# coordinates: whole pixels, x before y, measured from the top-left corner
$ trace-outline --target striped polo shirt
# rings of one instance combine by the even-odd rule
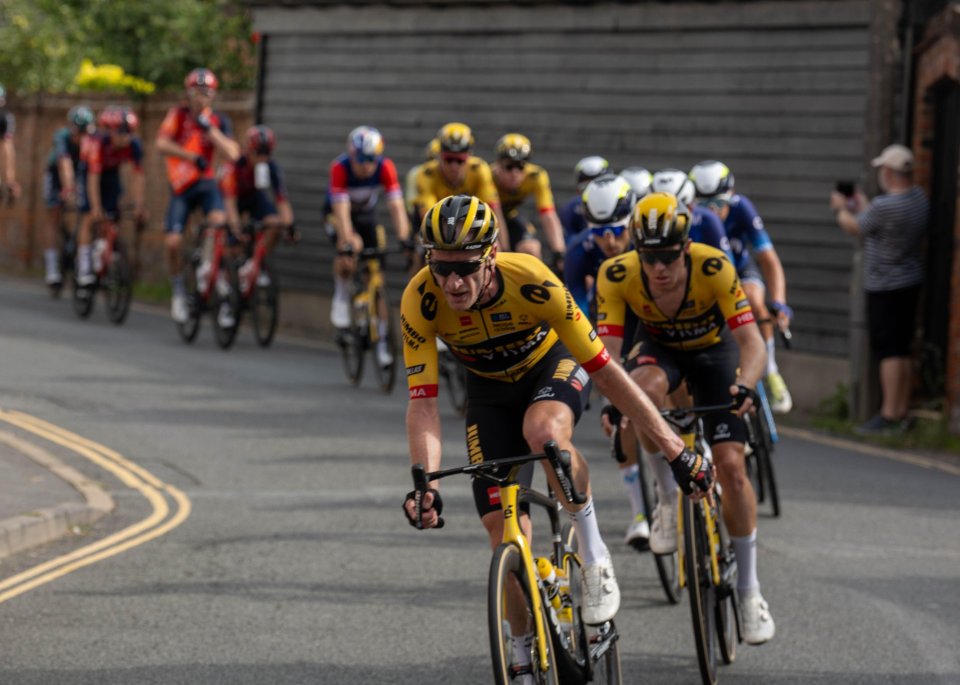
[[[906,192],[882,195],[875,198],[864,212],[857,216],[860,231],[863,240],[864,288],[867,292],[884,292],[919,285],[923,279],[925,257],[924,246],[930,211],[929,203],[921,187],[915,186]]]

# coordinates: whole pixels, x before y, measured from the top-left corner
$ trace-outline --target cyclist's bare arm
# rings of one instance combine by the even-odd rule
[[[156,149],[161,155],[168,156],[172,156],[187,160],[193,160],[197,155],[189,151],[177,143],[170,137],[163,135],[158,135],[156,142]]]
[[[786,289],[785,276],[782,264],[774,248],[770,248],[756,253],[755,257],[763,275],[764,280],[768,293],[770,299],[775,302],[786,302]]]
[[[284,200],[277,203],[278,212],[282,225],[289,226],[294,223],[294,216],[292,208],[288,200]]]
[[[334,225],[337,237],[337,245],[338,249],[346,249],[349,247],[354,247],[355,242],[354,237],[355,234],[350,214],[350,204],[349,200],[336,200],[332,202],[332,209],[334,220]]]
[[[406,418],[409,452],[411,464],[423,464],[427,472],[439,470],[441,458],[441,428],[437,398],[431,398],[422,398],[409,401]],[[439,516],[436,511],[430,509],[423,512],[423,528],[435,527]],[[414,518],[413,503],[409,501],[404,505],[408,510],[408,517]],[[432,506],[432,494],[428,493],[424,499],[425,508]],[[430,483],[431,488],[438,489],[439,482]]]
[[[658,409],[645,393],[641,390],[618,363],[609,363],[590,375],[592,380],[596,383],[598,390],[618,408],[660,448],[669,461],[675,459],[685,448],[682,440],[663,419]],[[608,349],[612,357],[614,351]]]
[[[234,233],[235,235],[239,235],[241,226],[241,220],[236,197],[227,197],[225,194],[223,198],[225,213],[226,213],[228,225]]]
[[[406,211],[404,202],[402,197],[392,197],[387,200],[387,205],[395,232],[399,241],[407,241],[410,237],[410,226]]]
[[[91,218],[100,219],[103,215],[103,210],[101,202],[101,195],[100,191],[101,179],[101,174],[90,172],[87,177],[87,192],[89,200]]]
[[[757,326],[753,324],[739,326],[732,330],[732,334],[739,348],[739,374],[736,381],[736,385],[744,385],[755,390],[758,380],[765,375],[767,362],[767,354],[766,345]],[[750,409],[752,401],[748,398],[737,413],[741,415]]]
[[[556,254],[560,254],[564,253],[566,249],[563,237],[563,230],[557,214],[553,208],[548,211],[545,211],[540,214],[540,222],[544,232],[545,237],[552,251]]]
[[[235,141],[223,133],[220,129],[215,126],[211,126],[208,132],[208,135],[215,148],[231,162],[235,162],[239,159],[241,151],[240,145]]]
[[[493,210],[500,228],[498,236],[498,242],[501,250],[508,251],[512,250],[514,248],[509,243],[509,233],[504,215],[502,209],[499,204],[489,204]]]
[[[72,161],[69,157],[64,156],[59,159],[57,163],[57,167],[61,186],[65,191],[72,191],[75,186],[75,176]]]

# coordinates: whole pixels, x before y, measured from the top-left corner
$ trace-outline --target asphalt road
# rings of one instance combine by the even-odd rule
[[[233,351],[217,350],[207,323],[195,345],[182,344],[167,316],[138,309],[121,328],[110,325],[99,305],[90,321],[77,321],[66,301],[50,301],[41,289],[2,279],[0,310],[0,409],[24,412],[109,448],[156,478],[171,516],[185,508],[170,493],[180,491],[189,502],[189,517],[179,525],[0,603],[0,682],[6,685],[288,683],[438,684],[491,682],[484,596],[489,553],[466,483],[445,482],[447,528],[420,534],[408,526],[399,508],[408,483],[402,387],[384,397],[368,378],[359,389],[347,386],[332,347],[283,339],[262,351],[245,330]],[[783,439],[777,455],[785,515],[759,522],[760,578],[777,623],[777,638],[764,647],[741,646],[736,663],[721,671],[724,684],[960,683],[960,537],[956,474],[797,439]],[[637,554],[619,542],[629,514],[626,499],[597,424],[596,411],[583,419],[577,443],[590,460],[601,527],[613,551],[624,599],[618,619],[626,683],[698,683],[688,607],[666,605],[650,556]],[[2,562],[0,581],[130,528],[156,512],[157,502],[63,444],[14,428],[99,482],[115,497],[118,509],[81,534]],[[462,427],[444,407],[446,464],[464,459]]]

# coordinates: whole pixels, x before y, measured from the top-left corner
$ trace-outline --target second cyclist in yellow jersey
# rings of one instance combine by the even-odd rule
[[[689,267],[684,295],[677,311],[662,311],[651,293],[651,283],[641,267],[639,252],[633,250],[602,263],[598,280],[598,331],[601,336],[623,337],[625,313],[627,305],[639,316],[646,337],[662,345],[679,350],[700,350],[719,343],[724,324],[732,330],[754,321],[751,308],[737,276],[735,268],[722,251],[700,243],[689,243]]]
[[[562,226],[558,217],[547,171],[530,161],[532,146],[528,138],[518,133],[509,133],[500,138],[496,145],[496,159],[491,168],[494,182],[500,197],[511,249],[541,258],[541,248],[534,225],[520,213],[521,206],[529,196],[534,198],[545,237],[553,255],[554,270],[562,275],[562,265],[565,249]]]

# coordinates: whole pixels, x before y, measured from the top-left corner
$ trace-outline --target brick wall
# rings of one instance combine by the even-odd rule
[[[923,42],[917,47],[915,103],[915,127],[912,147],[916,155],[916,180],[930,194],[933,182],[933,148],[936,116],[935,103],[930,90],[947,78],[960,85],[960,8],[954,4],[929,22]],[[950,289],[950,314],[945,385],[948,403],[948,415],[951,431],[960,434],[960,191],[958,193],[956,218],[954,228],[954,250]]]
[[[43,242],[41,228],[48,216],[43,201],[43,179],[54,132],[65,124],[67,111],[76,104],[87,104],[97,112],[107,104],[127,104],[133,107],[141,120],[140,135],[144,143],[147,209],[150,217],[149,225],[141,240],[141,280],[159,281],[165,278],[162,256],[163,234],[163,218],[169,196],[162,157],[156,154],[153,142],[160,124],[167,110],[180,102],[176,97],[160,96],[135,104],[113,97],[96,94],[85,96],[47,95],[22,98],[10,97],[7,104],[16,117],[17,128],[15,138],[18,180],[23,188],[21,200],[13,207],[0,207],[0,267],[23,271],[42,267]],[[223,93],[218,97],[216,108],[226,113],[233,122],[235,135],[244,131],[253,122],[253,95],[249,93]]]

